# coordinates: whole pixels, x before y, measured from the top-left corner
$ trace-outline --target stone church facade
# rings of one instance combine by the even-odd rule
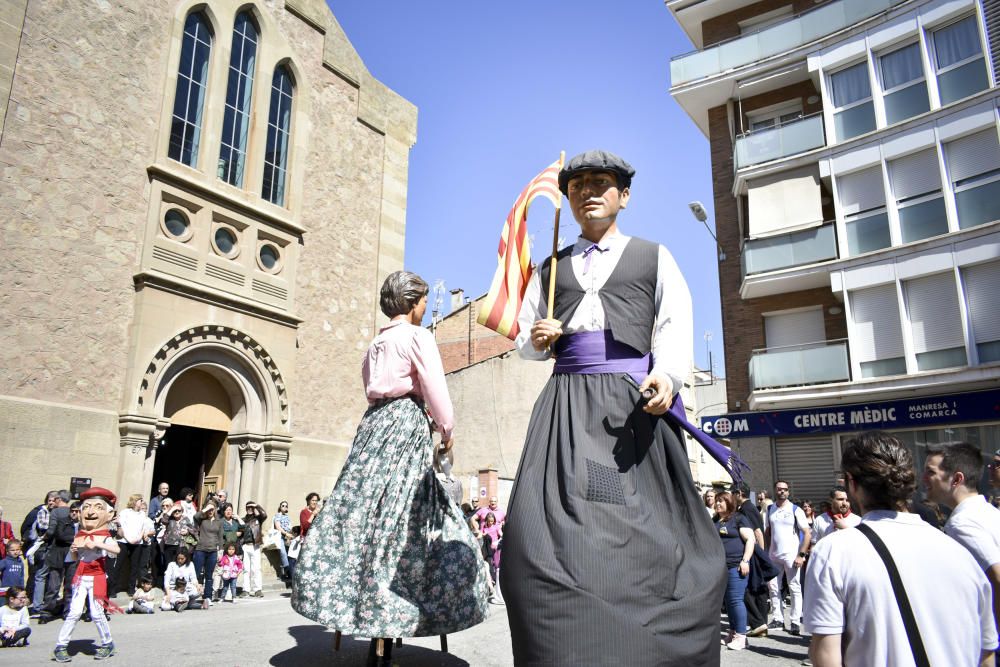
[[[360,357],[380,322],[376,291],[385,275],[403,266],[408,156],[416,137],[416,108],[370,75],[323,0],[210,0],[61,3],[0,0],[0,249],[0,502],[15,523],[51,489],[68,488],[74,476],[119,492],[149,494],[161,480],[200,491],[225,488],[233,501],[257,500],[272,515],[280,499],[300,508],[308,491],[330,492],[365,404],[359,378]]]

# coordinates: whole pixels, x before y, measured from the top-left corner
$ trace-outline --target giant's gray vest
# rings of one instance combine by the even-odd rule
[[[643,355],[650,352],[653,328],[655,324],[655,293],[657,277],[659,246],[654,243],[633,237],[628,242],[617,265],[599,293],[605,314],[605,327],[611,330],[614,341],[631,346]],[[566,324],[582,301],[585,291],[576,278],[571,262],[572,246],[559,251],[557,262],[556,290],[554,318]],[[541,269],[542,308],[546,307],[550,262],[546,259]]]

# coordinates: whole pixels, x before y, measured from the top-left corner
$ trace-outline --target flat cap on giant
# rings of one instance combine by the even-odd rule
[[[580,173],[588,171],[605,171],[616,174],[620,190],[629,187],[635,172],[634,168],[624,160],[615,154],[601,150],[590,150],[575,156],[566,162],[558,176],[558,184],[561,192],[566,196],[568,181]]]

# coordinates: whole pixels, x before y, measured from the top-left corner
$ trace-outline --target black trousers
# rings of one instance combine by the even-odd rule
[[[22,639],[26,640],[31,633],[31,627],[27,627],[16,630],[13,636],[9,638],[3,637],[0,641],[4,647],[9,647],[13,646]]]
[[[68,606],[72,593],[72,577],[75,573],[76,563],[72,564],[72,568],[67,567],[70,563],[64,563],[63,567],[55,568],[50,565],[47,575],[42,610],[44,614],[54,617],[62,617]]]
[[[769,596],[768,589],[765,587],[762,592],[755,594],[748,589],[745,593],[744,600],[747,611],[747,624],[749,631],[762,625],[766,625],[768,621],[768,610]]]
[[[130,597],[138,586],[138,581],[142,573],[142,564],[145,551],[145,546],[141,544],[132,544],[125,542],[118,542],[120,550],[115,562],[109,582],[109,594],[113,596],[119,592],[126,592]]]

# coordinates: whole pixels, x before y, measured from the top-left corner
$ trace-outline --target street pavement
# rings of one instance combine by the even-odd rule
[[[339,653],[333,650],[334,633],[303,618],[291,610],[287,594],[274,593],[262,599],[240,599],[233,603],[217,604],[208,610],[192,610],[181,613],[157,611],[154,615],[114,615],[111,625],[118,654],[105,663],[111,667],[168,665],[172,667],[205,667],[250,666],[301,667],[366,664],[369,640],[343,637]],[[512,665],[510,635],[504,606],[491,605],[491,616],[481,625],[448,636],[449,653],[441,653],[438,637],[409,639],[393,650],[393,662],[400,667],[504,667]],[[797,665],[806,657],[807,640],[779,631],[765,639],[752,639],[750,649],[739,652],[722,650],[722,666]],[[0,648],[0,665],[49,665],[61,621],[39,626],[32,620],[31,646],[24,648]],[[93,664],[95,630],[91,623],[78,623],[69,649],[75,664]]]

